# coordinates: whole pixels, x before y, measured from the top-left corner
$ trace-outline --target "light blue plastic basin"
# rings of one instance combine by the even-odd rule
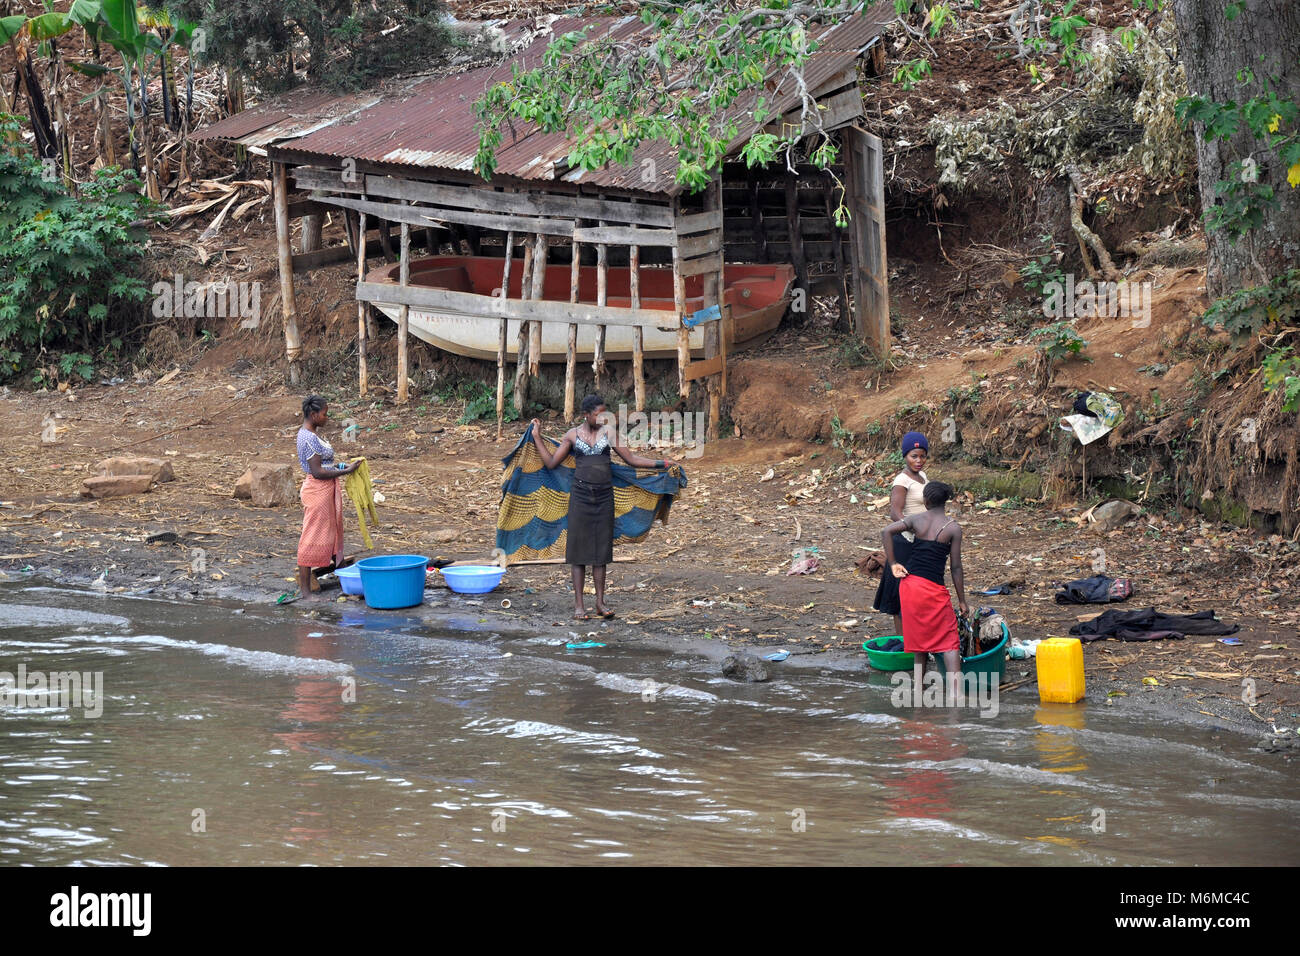
[[[449,566],[440,570],[451,590],[458,593],[473,594],[487,593],[495,589],[501,581],[506,569],[496,566]]]
[[[355,565],[360,571],[365,601],[369,607],[377,609],[393,609],[417,606],[423,602],[424,589],[428,558],[416,555],[374,556],[358,561]]]

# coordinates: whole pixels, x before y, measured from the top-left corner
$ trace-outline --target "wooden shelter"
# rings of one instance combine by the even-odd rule
[[[836,131],[842,163],[831,170],[742,170],[730,162],[706,190],[691,195],[675,182],[676,158],[664,143],[645,143],[627,166],[587,171],[566,166],[570,146],[563,136],[522,129],[499,148],[497,173],[489,182],[471,172],[477,145],[473,104],[492,83],[508,78],[511,65],[536,65],[553,37],[586,26],[628,34],[645,28],[636,17],[592,20],[564,18],[539,35],[526,20],[498,24],[520,51],[505,63],[458,74],[404,80],[377,92],[335,98],[311,92],[294,94],[216,123],[199,135],[225,139],[266,154],[271,163],[286,351],[293,377],[300,354],[294,274],[349,259],[355,261],[360,389],[366,393],[368,349],[375,330],[369,303],[397,305],[397,402],[407,401],[409,309],[453,310],[497,325],[497,404],[500,423],[506,394],[508,321],[518,321],[513,401],[524,409],[530,379],[539,373],[542,323],[568,326],[565,417],[574,415],[577,331],[582,324],[597,327],[593,369],[598,385],[605,376],[605,328],[622,325],[634,329],[633,372],[637,410],[646,407],[642,330],[664,325],[665,312],[640,307],[640,270],[655,264],[673,270],[679,394],[687,398],[695,381],[705,380],[713,430],[726,384],[730,315],[721,295],[727,255],[792,262],[805,306],[812,281],[810,258],[840,296],[845,319],[852,291],[852,329],[879,355],[888,354],[890,341],[880,140],[862,128],[861,61],[893,14],[873,8],[869,14],[821,31],[803,79],[819,106],[821,131]],[[500,293],[492,296],[410,283],[411,251],[422,247],[432,256],[447,244],[474,255],[502,253]],[[794,78],[776,77],[765,93],[773,119],[764,129],[815,131]],[[630,307],[607,304],[607,271],[612,257],[630,268]],[[542,299],[543,276],[556,267],[571,270],[570,302]],[[342,214],[347,246],[319,249],[321,216]],[[595,301],[579,301],[578,276],[582,258],[594,259],[598,279]],[[374,257],[400,264],[397,285],[366,281]],[[847,235],[830,220],[838,199],[833,178],[842,180],[852,219]],[[687,326],[706,321],[703,360],[692,360]],[[705,308],[686,314],[686,287],[702,281]],[[303,217],[303,248],[296,255],[290,247],[291,220]],[[733,142],[727,155],[735,157],[756,129]],[[510,297],[512,271],[522,274],[518,297]]]

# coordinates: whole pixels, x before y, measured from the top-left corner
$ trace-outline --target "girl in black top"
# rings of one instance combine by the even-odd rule
[[[943,653],[946,674],[960,675],[959,638],[956,619],[944,580],[945,564],[951,563],[953,583],[963,617],[968,614],[961,557],[962,528],[956,521],[946,516],[944,506],[952,495],[951,487],[941,482],[933,481],[926,484],[923,493],[926,512],[910,515],[888,526],[882,534],[887,570],[900,580],[904,650],[916,653]],[[916,535],[905,567],[895,560],[892,535],[911,530]]]

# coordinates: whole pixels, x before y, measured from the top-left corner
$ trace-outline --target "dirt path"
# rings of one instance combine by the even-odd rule
[[[3,438],[12,455],[0,489],[0,570],[12,581],[27,567],[62,581],[88,583],[103,573],[109,590],[146,588],[181,598],[270,602],[291,587],[300,508],[261,509],[231,497],[234,481],[251,460],[291,461],[301,398],[256,377],[185,372],[166,384],[89,387],[67,394],[13,395],[0,400]],[[893,464],[861,459],[828,444],[731,439],[710,444],[702,458],[686,461],[690,487],[644,544],[622,548],[610,579],[615,622],[581,625],[611,640],[681,648],[683,642],[719,658],[733,647],[788,649],[796,663],[864,669],[863,639],[891,632],[890,619],[869,610],[876,582],[855,574],[854,561],[878,546]],[[1146,513],[1108,536],[1078,525],[1078,509],[1059,511],[1011,500],[980,501],[967,490],[959,501],[969,590],[1020,580],[1012,595],[969,599],[998,607],[1020,639],[1065,635],[1080,615],[1101,609],[1055,605],[1057,584],[1090,574],[1095,548],[1104,548],[1110,574],[1132,578],[1136,592],[1125,608],[1153,607],[1180,614],[1208,608],[1241,627],[1238,647],[1207,637],[1137,644],[1103,641],[1084,646],[1090,701],[1118,707],[1156,705],[1184,720],[1254,732],[1295,725],[1300,706],[1300,612],[1294,600],[1300,566],[1294,544],[1238,529]],[[456,424],[461,409],[420,404],[398,412],[390,404],[353,402],[332,405],[332,429],[349,417],[359,426],[358,441],[339,449],[367,456],[383,496],[376,550],[485,559],[493,546],[501,459],[517,438],[517,426],[498,444],[494,427]],[[444,590],[429,595],[435,605],[478,615],[512,629],[575,631],[567,566],[516,566],[499,589],[478,605]],[[141,496],[87,501],[78,492],[90,465],[114,452],[169,457],[177,478]],[[794,549],[816,547],[821,568],[813,575],[787,576]],[[927,472],[969,488],[978,473],[939,458]],[[1034,675],[1033,662],[1008,661],[1008,682]],[[55,414],[59,441],[43,445],[41,422]],[[1253,678],[1258,702],[1252,709],[1242,702],[1242,679]],[[147,536],[175,532],[174,542],[147,544]],[[349,515],[349,550],[361,545]],[[203,550],[204,571],[195,572],[195,549]],[[310,613],[333,613],[334,601]]]

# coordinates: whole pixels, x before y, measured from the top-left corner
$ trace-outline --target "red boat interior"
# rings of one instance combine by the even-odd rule
[[[439,256],[411,261],[410,284],[490,296],[501,287],[503,259],[487,256]],[[788,263],[766,264],[726,264],[724,268],[725,302],[733,307],[733,312],[757,309],[779,302],[786,296],[794,277],[793,269]],[[640,270],[641,307],[670,311],[674,309],[671,268],[643,266]],[[545,301],[570,302],[571,269],[569,265],[557,263],[546,270],[543,294]],[[608,267],[607,305],[614,307],[630,308],[630,270],[625,267]],[[595,304],[597,296],[597,269],[593,266],[581,266],[579,278],[579,302]],[[703,298],[703,275],[685,278],[688,311],[698,310]],[[520,298],[523,261],[516,261],[512,267],[508,298]],[[385,281],[399,282],[398,265],[393,264],[379,271]]]

